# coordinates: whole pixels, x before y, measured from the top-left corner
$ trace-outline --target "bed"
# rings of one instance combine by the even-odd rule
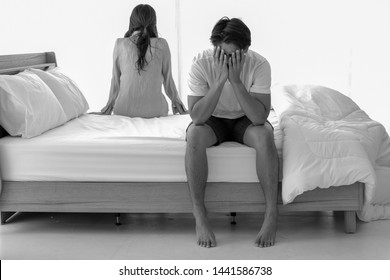
[[[5,130],[0,127],[0,208],[2,225],[16,212],[73,212],[120,213],[191,213],[192,207],[184,170],[184,155],[185,147],[184,132],[189,120],[189,116],[170,116],[166,118],[149,120],[131,120],[118,116],[102,116],[85,114],[30,140],[9,136]],[[210,212],[265,212],[265,200],[256,178],[254,167],[248,170],[242,167],[255,162],[254,150],[236,143],[229,142],[219,147],[209,148],[210,174],[205,200],[206,206]],[[356,211],[360,211],[363,205],[364,183],[355,182],[351,184],[325,188],[316,188],[298,195],[288,204],[284,203],[279,190],[278,211],[342,211],[344,215],[345,232],[353,234],[356,230]],[[13,75],[27,68],[46,69],[57,65],[56,57],[53,52],[0,56],[0,75]],[[277,115],[274,115],[272,121],[275,127],[275,140],[277,144],[280,160],[282,164],[282,133],[278,127]],[[112,131],[113,138],[107,139],[105,132],[97,127],[111,129],[113,124],[126,127]],[[157,132],[152,129],[144,134],[145,122],[154,123],[155,127],[166,127]],[[135,121],[141,131],[135,135],[131,132],[122,136],[118,131],[133,131]],[[82,133],[87,126],[91,130],[87,133]],[[158,151],[163,151],[158,156],[154,155]],[[281,191],[283,183],[278,183]],[[145,169],[140,168],[141,161]]]

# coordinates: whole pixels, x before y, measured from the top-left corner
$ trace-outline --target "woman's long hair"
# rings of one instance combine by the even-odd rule
[[[144,4],[140,4],[134,8],[130,17],[129,29],[126,33],[124,37],[127,38],[131,36],[135,31],[140,31],[137,35],[138,37],[136,40],[136,45],[138,49],[138,59],[136,63],[137,68],[139,73],[148,63],[145,58],[147,50],[150,45],[150,38],[154,38],[158,37],[157,28],[156,26],[157,22],[156,13],[154,9],[150,5]]]

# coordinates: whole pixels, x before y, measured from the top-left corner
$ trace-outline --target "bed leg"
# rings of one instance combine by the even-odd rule
[[[17,212],[1,212],[1,225],[4,225],[8,219],[16,213]]]
[[[122,225],[121,224],[120,219],[120,213],[118,213],[115,215],[116,221],[115,225],[118,226]]]
[[[232,212],[230,213],[231,219],[231,223],[232,225],[236,225],[236,212]]]
[[[348,233],[355,233],[356,231],[356,212],[354,211],[344,211],[344,224],[345,232]]]

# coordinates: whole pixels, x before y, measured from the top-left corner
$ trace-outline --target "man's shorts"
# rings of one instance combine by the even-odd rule
[[[237,142],[243,144],[244,135],[247,129],[252,123],[247,116],[244,116],[236,119],[232,119],[222,118],[212,116],[204,123],[211,127],[215,134],[217,139],[216,146],[224,142],[231,141]],[[267,121],[267,122],[271,127],[273,129],[272,125]],[[191,122],[188,127],[193,123]]]

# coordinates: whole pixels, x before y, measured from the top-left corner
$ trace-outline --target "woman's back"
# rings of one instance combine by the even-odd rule
[[[168,44],[166,40],[162,38],[158,38],[158,34],[156,24],[157,20],[155,11],[150,5],[144,4],[140,4],[133,9],[130,19],[129,27],[123,38],[117,39],[115,45],[113,59],[113,68],[110,92],[108,101],[105,107],[101,110],[101,114],[113,114],[123,115],[131,117],[139,117],[148,118],[166,116],[168,113],[168,104],[166,99],[162,92],[162,84],[164,87],[165,93],[172,103],[172,110],[173,114],[179,113],[184,114],[188,112],[179,97],[172,75],[171,62],[171,56]]]
[[[170,73],[170,53],[168,45],[165,39],[161,38],[150,38],[150,45],[147,50],[145,56],[146,63],[143,70],[137,68],[138,50],[135,42],[137,35],[126,38],[119,38],[116,42],[114,52],[114,68],[113,83],[117,83],[114,87],[119,87],[119,92],[113,110],[115,114],[133,117],[153,117],[166,116],[168,113],[168,104],[165,97],[162,92],[162,85],[164,85],[166,91],[177,91]]]

